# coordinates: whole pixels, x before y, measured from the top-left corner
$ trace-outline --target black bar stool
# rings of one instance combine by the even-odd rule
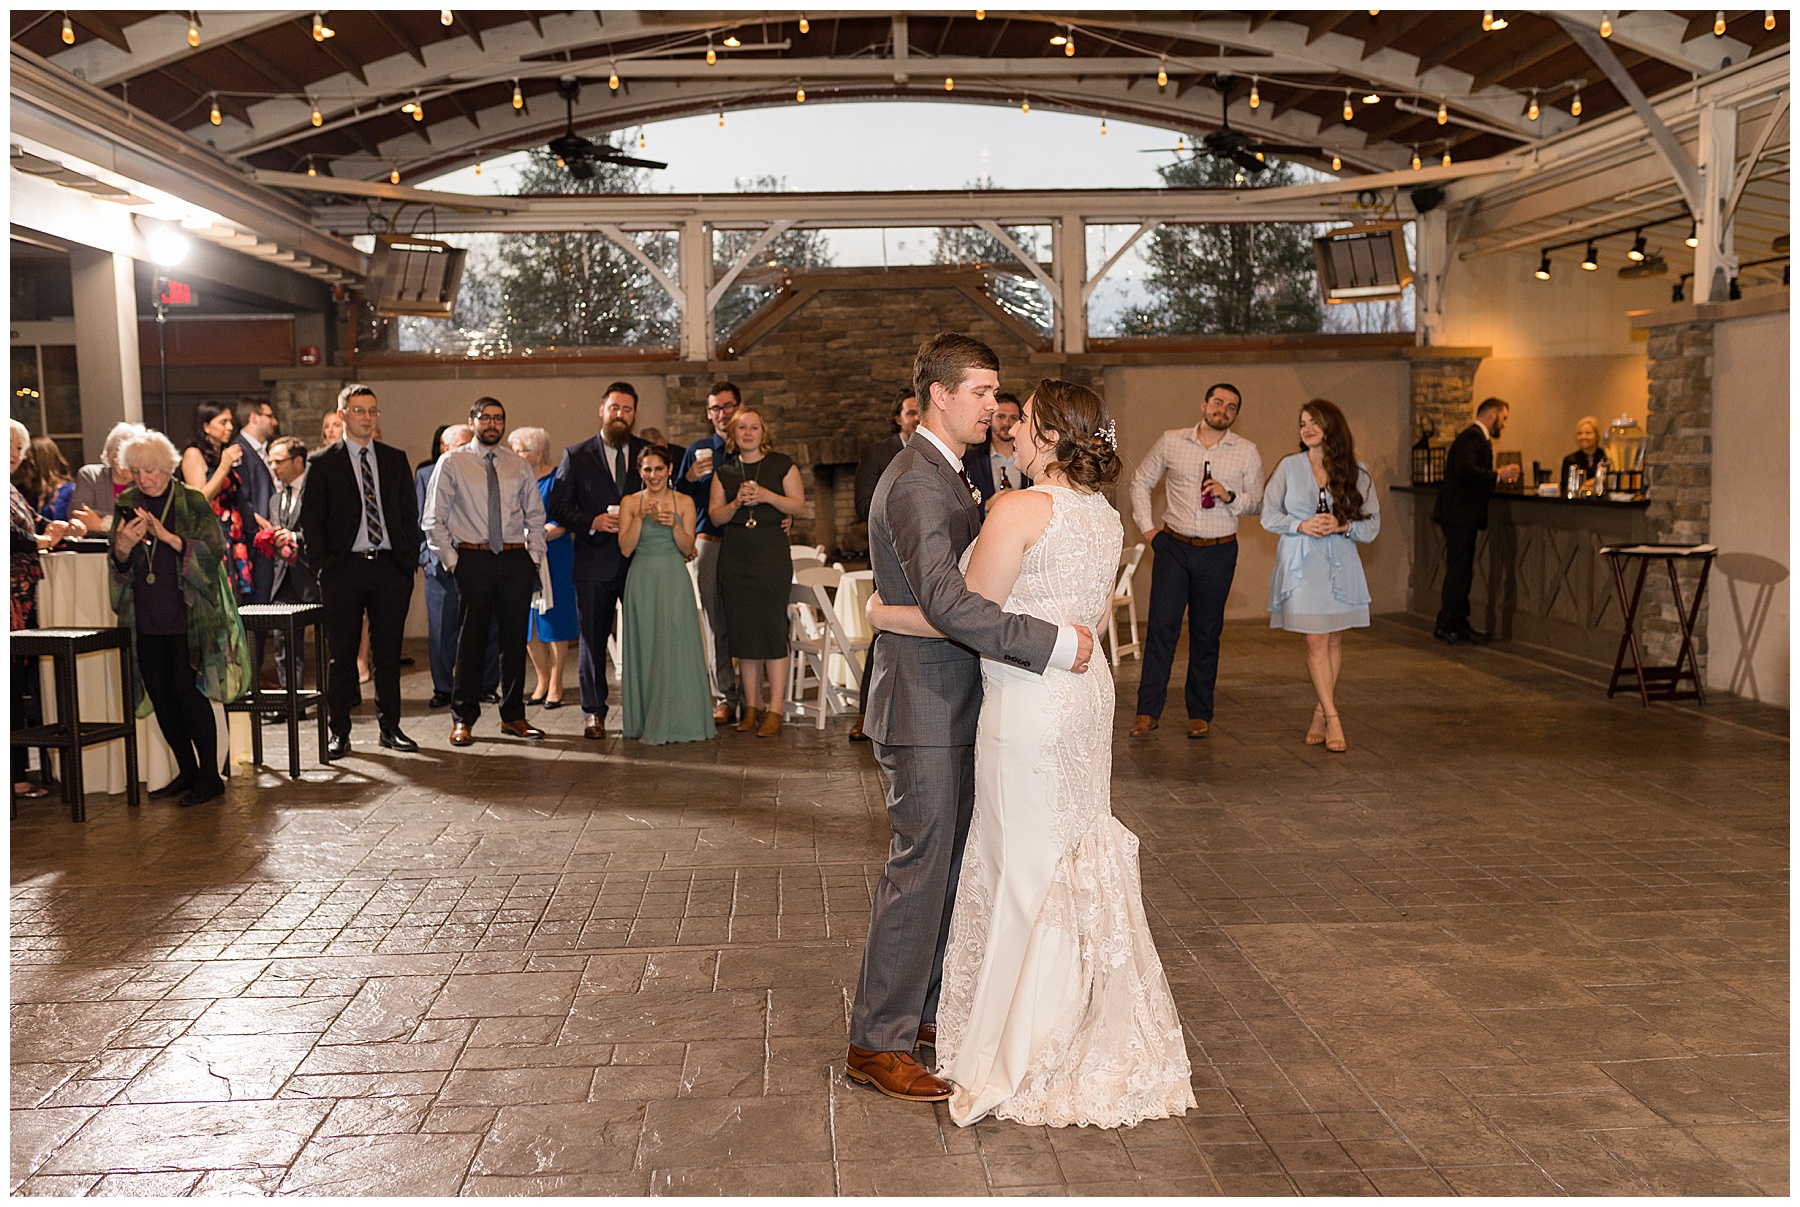
[[[309,625],[314,631],[314,678],[320,689],[302,690],[297,675],[290,675],[286,688],[276,692],[264,692],[258,679],[241,700],[224,705],[226,712],[253,714],[252,734],[253,762],[263,765],[262,717],[269,714],[286,718],[290,778],[301,777],[299,734],[301,715],[307,705],[317,703],[320,763],[329,737],[323,686],[326,669],[326,646],[323,625],[325,611],[321,603],[295,604],[245,604],[238,609],[247,634],[282,633],[288,650],[298,652],[302,633]]]
[[[56,748],[62,753],[63,798],[70,804],[72,822],[86,821],[82,748],[123,738],[125,743],[128,805],[140,806],[135,709],[135,679],[129,629],[116,627],[101,629],[52,629],[22,630],[11,632],[11,652],[18,657],[50,657],[53,661],[57,722],[13,731],[11,737],[13,747]],[[78,655],[115,648],[120,658],[121,722],[85,722],[81,719],[76,662]]]

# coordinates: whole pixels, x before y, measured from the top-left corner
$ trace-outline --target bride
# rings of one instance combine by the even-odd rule
[[[938,1073],[956,1086],[948,1110],[963,1127],[989,1114],[1027,1124],[1116,1127],[1182,1113],[1195,1103],[1181,1025],[1143,914],[1135,836],[1111,815],[1110,790],[1114,686],[1104,660],[1096,658],[1085,676],[1051,669],[1041,676],[992,660],[982,661],[984,693],[977,738],[975,804],[950,926],[937,1022]],[[1098,625],[1106,619],[1123,538],[1119,517],[1100,491],[1120,473],[1111,423],[1097,394],[1070,382],[1043,380],[1024,406],[1016,455],[1018,468],[1039,485],[998,495],[963,568],[969,588],[1013,611],[1060,624]],[[877,629],[938,637],[916,607],[888,606],[874,597],[868,615]]]

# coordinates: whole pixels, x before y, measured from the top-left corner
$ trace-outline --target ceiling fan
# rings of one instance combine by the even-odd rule
[[[580,94],[581,82],[577,77],[563,76],[556,81],[556,89],[565,99],[567,110],[567,126],[564,133],[548,143],[547,149],[567,167],[573,177],[583,180],[594,178],[596,162],[648,169],[666,169],[667,163],[633,157],[607,142],[590,140],[575,133],[573,122],[573,105]]]
[[[1255,174],[1269,167],[1262,156],[1271,155],[1322,158],[1325,152],[1318,146],[1258,142],[1230,127],[1229,120],[1230,93],[1241,80],[1236,76],[1221,74],[1214,77],[1213,85],[1221,98],[1221,128],[1200,138],[1194,149],[1196,154],[1203,153],[1231,161],[1247,173]],[[1185,149],[1184,145],[1175,149]]]

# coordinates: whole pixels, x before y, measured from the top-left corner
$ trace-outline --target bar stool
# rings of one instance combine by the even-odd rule
[[[1647,709],[1652,698],[1664,700],[1692,699],[1704,706],[1704,688],[1699,671],[1693,636],[1710,569],[1718,550],[1711,544],[1687,546],[1647,545],[1605,546],[1598,551],[1606,557],[1613,572],[1623,617],[1624,629],[1607,690],[1609,700],[1619,688],[1620,680],[1626,675],[1625,658],[1630,651],[1642,703]],[[1634,626],[1651,561],[1662,560],[1666,565],[1671,593],[1680,624],[1681,644],[1673,666],[1647,666]],[[1700,559],[1698,582],[1691,603],[1684,607],[1676,563],[1687,559]],[[1635,559],[1639,566],[1634,585],[1628,592],[1624,564],[1627,559]],[[1691,690],[1681,690],[1682,680],[1692,681]]]
[[[263,691],[259,681],[241,700],[224,704],[226,713],[253,713],[252,750],[254,763],[262,765],[264,759],[261,718],[266,715],[282,716],[287,722],[289,777],[300,778],[299,726],[302,712],[308,704],[317,704],[320,760],[328,743],[328,726],[323,689],[301,690],[298,674],[292,674],[284,690],[273,693]],[[310,625],[313,630],[315,682],[323,685],[326,668],[326,646],[323,625],[325,611],[321,603],[240,605],[238,611],[247,634],[282,633],[288,651],[298,651],[302,633]]]
[[[52,659],[58,721],[11,732],[11,746],[60,750],[64,800],[69,802],[72,822],[86,821],[82,748],[122,738],[125,743],[128,805],[140,806],[135,709],[136,688],[129,629],[115,627],[99,629],[52,629],[22,630],[11,632],[11,651],[15,657],[48,657]],[[76,669],[77,656],[107,649],[117,649],[120,658],[121,722],[84,722],[81,718]]]

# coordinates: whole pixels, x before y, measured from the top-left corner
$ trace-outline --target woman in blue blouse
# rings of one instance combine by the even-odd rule
[[[1308,670],[1319,699],[1305,741],[1340,753],[1347,748],[1335,701],[1335,688],[1341,668],[1341,635],[1345,629],[1368,626],[1370,595],[1356,544],[1372,542],[1379,530],[1378,500],[1370,474],[1356,459],[1353,438],[1341,410],[1329,401],[1315,398],[1299,414],[1300,451],[1285,457],[1277,466],[1264,493],[1262,519],[1265,529],[1280,536],[1268,599],[1272,626],[1306,634]]]

